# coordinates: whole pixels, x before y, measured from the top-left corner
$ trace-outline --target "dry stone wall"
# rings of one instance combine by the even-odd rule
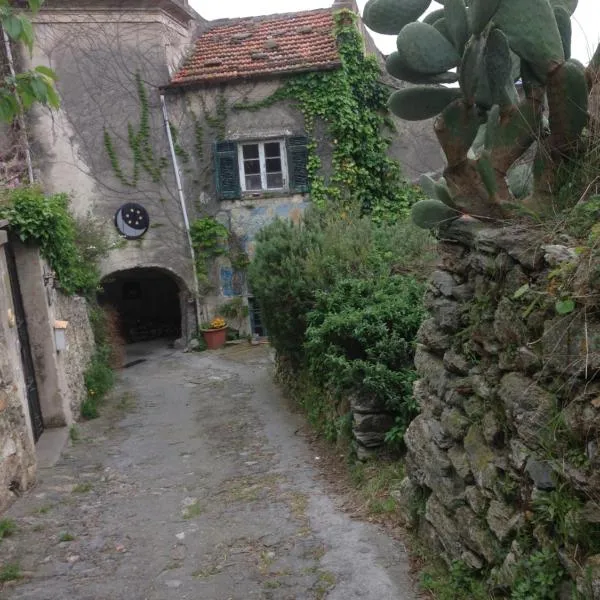
[[[425,301],[431,316],[420,328],[415,362],[420,378],[414,389],[422,413],[411,424],[406,435],[408,476],[398,494],[419,533],[450,563],[459,560],[474,569],[483,571],[497,590],[509,590],[515,577],[515,566],[526,554],[525,539],[538,549],[548,545],[557,548],[564,571],[577,586],[585,598],[600,598],[600,556],[594,554],[592,537],[600,534],[600,451],[600,303],[589,265],[599,264],[589,252],[578,249],[576,241],[564,238],[557,241],[537,230],[515,227],[487,229],[476,223],[460,220],[441,235],[439,268],[433,273]],[[556,504],[562,497],[569,513],[556,516],[554,525],[539,506]],[[568,288],[575,304],[562,303]],[[585,530],[583,542],[568,537]],[[561,519],[573,527],[558,532]]]

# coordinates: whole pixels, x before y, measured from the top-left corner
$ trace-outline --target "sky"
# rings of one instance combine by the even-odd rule
[[[216,2],[208,2],[204,0],[189,0],[194,9],[205,18],[211,19],[239,17],[305,10],[328,7],[332,4],[334,0],[220,0]],[[597,5],[598,0],[579,0],[579,5],[573,17],[573,32],[572,55],[586,65],[593,54],[600,39],[600,12]],[[381,51],[388,54],[395,50],[395,38],[391,36],[383,36],[374,34],[374,38]],[[358,0],[359,8],[363,8],[367,0]],[[434,2],[431,9],[441,7]]]

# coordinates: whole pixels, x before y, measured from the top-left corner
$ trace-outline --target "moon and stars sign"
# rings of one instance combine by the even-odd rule
[[[150,223],[150,218],[147,210],[139,204],[135,203],[127,203],[120,207],[115,214],[115,225],[118,231],[127,239],[137,239],[142,237],[148,230]]]

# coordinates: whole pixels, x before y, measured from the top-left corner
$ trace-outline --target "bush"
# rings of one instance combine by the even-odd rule
[[[416,414],[416,406],[412,397],[412,384],[415,378],[413,363],[414,339],[424,314],[422,305],[423,285],[410,276],[391,276],[375,280],[347,279],[338,283],[331,292],[319,292],[315,308],[309,313],[305,347],[310,373],[319,384],[340,393],[353,391],[376,397],[400,418],[396,425],[405,428]]]
[[[347,420],[340,400],[354,392],[375,395],[396,417],[393,441],[400,442],[407,425],[417,411],[412,397],[414,337],[423,317],[421,279],[427,276],[433,257],[432,241],[428,234],[408,223],[384,224],[345,212],[339,214],[311,209],[300,225],[278,220],[261,231],[258,237],[255,258],[250,267],[250,284],[262,310],[262,317],[278,357],[279,366],[312,393],[298,392],[293,384],[288,386],[319,430],[329,439],[335,439]]]
[[[62,290],[68,294],[80,293],[91,295],[96,291],[100,276],[95,261],[90,259],[84,250],[85,242],[75,220],[69,212],[69,200],[67,194],[58,194],[46,197],[39,188],[24,187],[2,192],[0,199],[0,217],[8,219],[10,223],[10,229],[15,232],[24,243],[32,243],[38,245],[41,253],[56,273]]]

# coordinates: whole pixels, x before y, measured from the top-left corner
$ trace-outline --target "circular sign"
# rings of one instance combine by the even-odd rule
[[[115,214],[115,225],[118,231],[127,239],[137,239],[143,236],[148,230],[150,223],[150,218],[146,209],[138,203],[127,203],[120,207]]]

